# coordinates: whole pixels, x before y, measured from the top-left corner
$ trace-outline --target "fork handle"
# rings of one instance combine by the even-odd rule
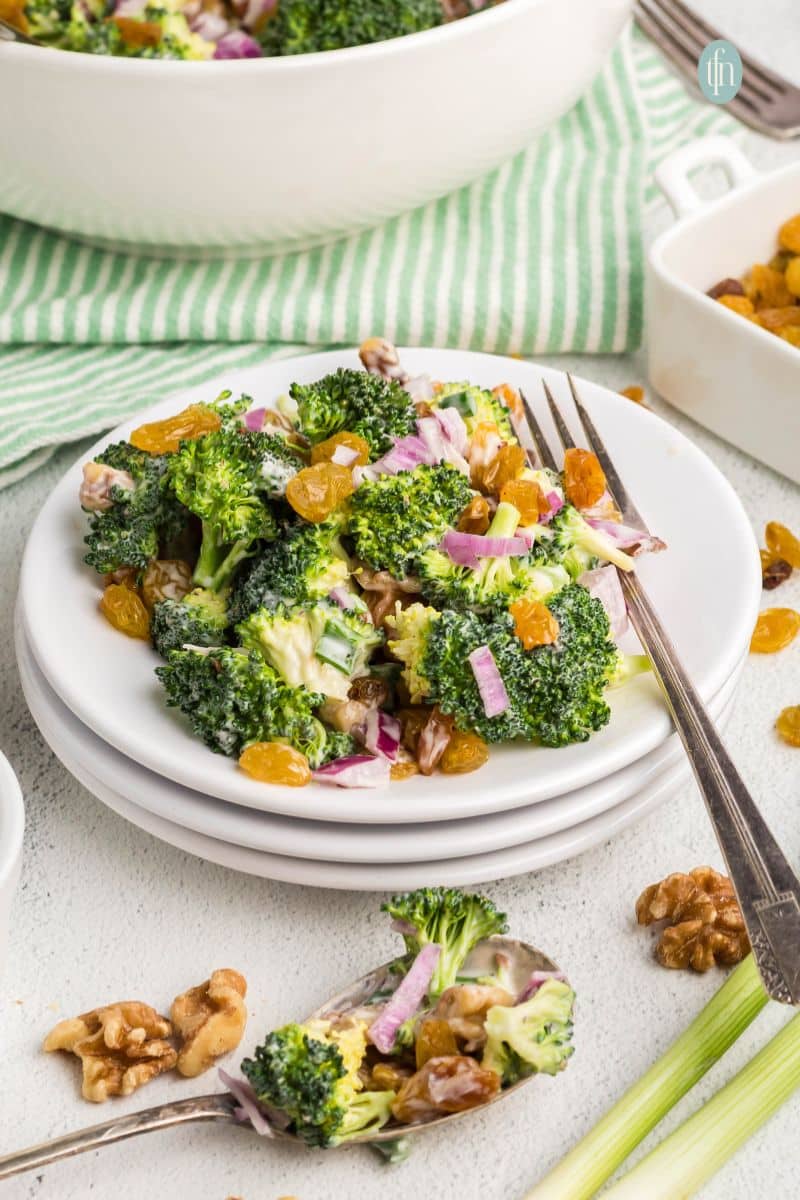
[[[734,765],[697,692],[681,666],[675,650],[640,580],[634,572],[620,575],[633,626],[647,652],[695,774],[729,870],[765,988],[772,998],[788,1004],[800,1004],[800,884]]]
[[[230,1093],[215,1093],[174,1102],[118,1117],[112,1120],[83,1129],[0,1158],[0,1180],[91,1150],[131,1137],[185,1123],[217,1119],[235,1122],[234,1108],[237,1102]]]

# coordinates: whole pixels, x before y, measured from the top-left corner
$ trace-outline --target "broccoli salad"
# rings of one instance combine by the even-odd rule
[[[535,1074],[555,1075],[566,1066],[571,1053],[573,990],[560,972],[527,969],[513,956],[517,945],[500,938],[507,928],[505,917],[488,898],[448,888],[426,888],[394,897],[383,906],[404,938],[406,954],[372,975],[361,995],[356,984],[352,1001],[302,1023],[292,1023],[268,1034],[253,1056],[242,1061],[243,1079],[220,1074],[238,1101],[237,1115],[265,1136],[275,1129],[287,1131],[314,1147],[329,1148],[385,1130],[384,1137],[396,1130],[398,1140],[382,1144],[391,1162],[404,1157],[403,1128],[480,1107],[520,1081]]]
[[[80,52],[131,57],[195,60],[252,58],[302,54],[339,49],[391,39],[430,28],[501,2],[497,0],[12,0],[8,19],[25,33],[49,46]]]
[[[148,640],[164,661],[156,670],[167,705],[180,710],[198,738],[257,780],[291,787],[317,781],[345,787],[377,787],[418,774],[466,774],[487,762],[490,744],[516,741],[557,748],[586,740],[610,720],[606,691],[646,666],[645,659],[622,654],[616,644],[628,621],[617,570],[631,571],[635,554],[664,544],[621,523],[597,458],[586,450],[568,449],[561,473],[538,468],[515,436],[522,401],[515,389],[408,377],[392,344],[374,337],[361,345],[362,370],[340,369],[311,384],[294,383],[275,409],[255,408],[247,395],[234,401],[229,393],[138,429],[85,465],[80,501],[89,518],[85,561],[104,577],[100,611],[121,633]]]

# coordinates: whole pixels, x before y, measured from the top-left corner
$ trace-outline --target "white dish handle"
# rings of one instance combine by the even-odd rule
[[[724,136],[713,136],[695,141],[681,147],[667,157],[655,171],[655,179],[674,211],[677,217],[683,217],[701,209],[707,203],[698,193],[689,178],[690,171],[703,166],[718,165],[724,169],[733,188],[737,187],[758,174],[757,170],[734,141]]]

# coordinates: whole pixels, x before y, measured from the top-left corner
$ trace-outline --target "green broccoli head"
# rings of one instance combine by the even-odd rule
[[[350,532],[357,556],[376,570],[385,569],[398,579],[412,573],[420,557],[428,550],[435,547],[472,498],[472,491],[466,477],[452,465],[442,463],[436,466],[421,465],[394,475],[382,475],[373,481],[364,481],[351,498]]]
[[[404,675],[413,699],[439,705],[442,711],[452,715],[459,729],[474,729],[489,743],[523,738],[554,747],[587,740],[591,733],[605,725],[611,716],[603,694],[618,667],[618,651],[609,637],[608,619],[602,604],[580,586],[573,583],[545,601],[560,625],[558,642],[526,651],[514,630],[514,623],[508,612],[484,615],[472,612],[438,611],[415,603],[393,617],[394,635],[387,644],[404,665]],[[496,717],[487,717],[468,656],[482,646],[489,646],[508,694],[509,707]]]
[[[543,983],[529,1000],[513,1007],[493,1006],[487,1013],[485,1028],[488,1036],[481,1065],[500,1075],[504,1085],[508,1086],[533,1073],[555,1074],[564,1068],[574,1048],[571,1043],[572,1029],[572,1015],[575,993],[566,982],[550,979]]]
[[[24,10],[28,23],[30,35],[38,40],[49,42],[57,42],[63,38],[65,29],[71,18],[73,0],[27,0]]]
[[[383,634],[373,626],[364,610],[343,610],[331,602],[321,600],[312,605],[293,607],[281,605],[274,609],[261,608],[236,628],[242,645],[261,654],[289,685],[301,685],[334,699],[347,699],[353,676],[364,674],[371,652],[383,642]]]
[[[377,1131],[389,1120],[395,1092],[364,1092],[357,1072],[366,1051],[365,1025],[360,1021],[338,1031],[324,1021],[313,1021],[303,1025],[291,1024],[269,1034],[255,1052],[255,1056],[242,1061],[242,1069],[260,1101],[285,1114],[291,1121],[291,1130],[311,1146],[327,1148],[338,1145],[354,1137]]]
[[[436,26],[442,23],[443,12],[440,0],[327,0],[280,0],[276,12],[266,23],[261,34],[261,41],[266,55],[290,55],[332,50],[390,39]]]
[[[298,470],[298,461],[284,439],[223,423],[223,427],[196,440],[182,443],[178,452],[169,457],[169,474],[175,492],[185,506],[203,521],[203,538],[194,578],[199,586],[219,590],[228,584],[240,563],[255,552],[259,541],[277,537],[278,524],[269,499],[283,496],[288,482]]]
[[[633,569],[633,560],[628,554],[621,550],[610,536],[601,530],[593,528],[573,505],[566,504],[550,522],[543,532],[542,540],[537,544],[537,556],[543,561],[561,563],[574,581],[585,572],[597,566],[599,561],[612,562],[622,570],[629,571]]]
[[[538,565],[535,555],[486,557],[475,568],[460,566],[452,561],[446,553],[434,548],[422,554],[416,566],[426,596],[440,605],[458,609],[507,609],[514,600],[525,597],[541,600],[559,590],[571,581],[566,569],[559,563],[549,567]],[[514,536],[519,520],[519,512],[511,503],[500,502],[486,535],[491,537],[508,538]]]
[[[237,758],[249,742],[274,740],[288,743],[306,755],[314,768],[349,751],[353,742],[341,735],[330,734],[313,713],[324,698],[301,687],[289,687],[260,655],[238,648],[172,650],[166,664],[156,669],[156,674],[164,687],[168,706],[179,708],[189,720],[194,732],[213,751]]]
[[[234,587],[231,603],[231,620],[238,624],[261,607],[274,608],[281,602],[302,603],[326,596],[334,587],[346,586],[349,575],[348,557],[340,539],[343,521],[337,516],[319,524],[297,523],[288,527],[283,535],[273,542],[265,544],[258,557],[243,570]]]
[[[289,393],[296,404],[299,430],[315,444],[343,430],[359,435],[367,442],[373,459],[389,450],[395,438],[403,437],[415,431],[416,413],[411,396],[400,385],[364,371],[341,369],[310,385],[293,383]]]
[[[152,614],[150,630],[153,647],[166,659],[171,651],[187,645],[203,647],[219,647],[226,639],[226,633],[229,623],[227,608],[228,591],[217,593],[198,587],[180,600],[166,599],[155,604]]]
[[[85,561],[101,574],[125,567],[143,570],[152,558],[157,557],[160,544],[176,536],[190,519],[187,510],[178,500],[171,486],[167,457],[150,455],[137,449],[127,442],[119,442],[108,447],[93,461],[121,473],[122,482],[111,487],[106,508],[89,512],[89,532],[84,540],[87,546]]]
[[[474,433],[478,423],[495,423],[504,441],[515,443],[516,441],[508,409],[501,399],[490,391],[465,382],[453,382],[439,385],[431,402],[436,407],[455,407],[463,418],[470,436]]]
[[[469,954],[479,942],[493,935],[507,932],[506,915],[498,911],[493,902],[483,895],[463,892],[456,888],[429,887],[394,896],[381,907],[403,926],[403,935],[408,955],[413,959],[424,945],[435,944],[441,947],[441,952],[429,986],[428,995],[432,1002],[448,987],[454,984]]]

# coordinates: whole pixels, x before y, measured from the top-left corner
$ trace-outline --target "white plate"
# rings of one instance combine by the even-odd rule
[[[503,813],[457,821],[395,826],[302,821],[228,804],[165,780],[121,755],[96,736],[71,713],[48,687],[27,646],[19,623],[16,632],[17,661],[27,698],[35,706],[42,733],[58,756],[64,747],[72,759],[85,764],[98,784],[136,797],[136,804],[157,816],[209,837],[260,851],[316,860],[367,863],[420,862],[489,852],[547,836],[580,823],[623,802],[642,789],[656,785],[684,754],[676,734],[656,751],[605,780],[556,799]],[[708,708],[715,718],[732,700],[744,661]]]
[[[63,739],[60,718],[52,723],[45,691],[40,695],[23,667],[20,675],[30,710],[46,739],[65,766],[92,794],[125,819],[163,841],[206,860],[245,873],[301,885],[349,890],[379,891],[409,889],[434,883],[453,886],[481,883],[517,875],[571,858],[612,836],[668,798],[687,781],[690,769],[684,757],[661,775],[658,780],[610,810],[563,831],[492,852],[426,862],[365,863],[319,861],[312,858],[281,855],[240,846],[202,834],[153,813],[129,799],[127,795],[99,780],[83,758]],[[724,728],[733,706],[732,698],[717,720],[720,728]],[[63,705],[53,696],[52,703],[63,714]]]
[[[165,711],[153,673],[156,657],[140,643],[120,636],[99,615],[97,577],[81,564],[81,540],[86,524],[76,502],[82,467],[79,462],[61,480],[40,512],[26,547],[20,583],[20,607],[31,648],[50,685],[73,712],[104,740],[150,770],[207,794],[271,812],[329,821],[398,823],[455,819],[522,806],[571,791],[605,777],[650,753],[670,735],[671,723],[654,680],[642,676],[612,695],[612,723],[587,743],[556,750],[529,746],[494,747],[490,771],[466,776],[410,779],[399,786],[367,792],[340,791],[317,784],[301,790],[274,788],[250,780],[229,760],[213,754],[193,738],[181,716]],[[654,531],[668,540],[669,552],[641,562],[640,571],[694,682],[706,702],[718,692],[743,655],[757,614],[761,578],[752,530],[734,490],[700,450],[660,418],[599,386],[582,380],[578,386],[628,485]],[[270,403],[295,380],[310,381],[339,365],[358,365],[355,353],[337,351],[251,368],[172,397],[116,429],[111,439],[127,436],[138,423],[171,414],[183,404],[214,396],[225,384],[251,393],[257,403]],[[543,375],[560,397],[567,391],[561,373],[510,359],[458,351],[404,350],[408,370],[491,385],[506,378],[538,403]]]

